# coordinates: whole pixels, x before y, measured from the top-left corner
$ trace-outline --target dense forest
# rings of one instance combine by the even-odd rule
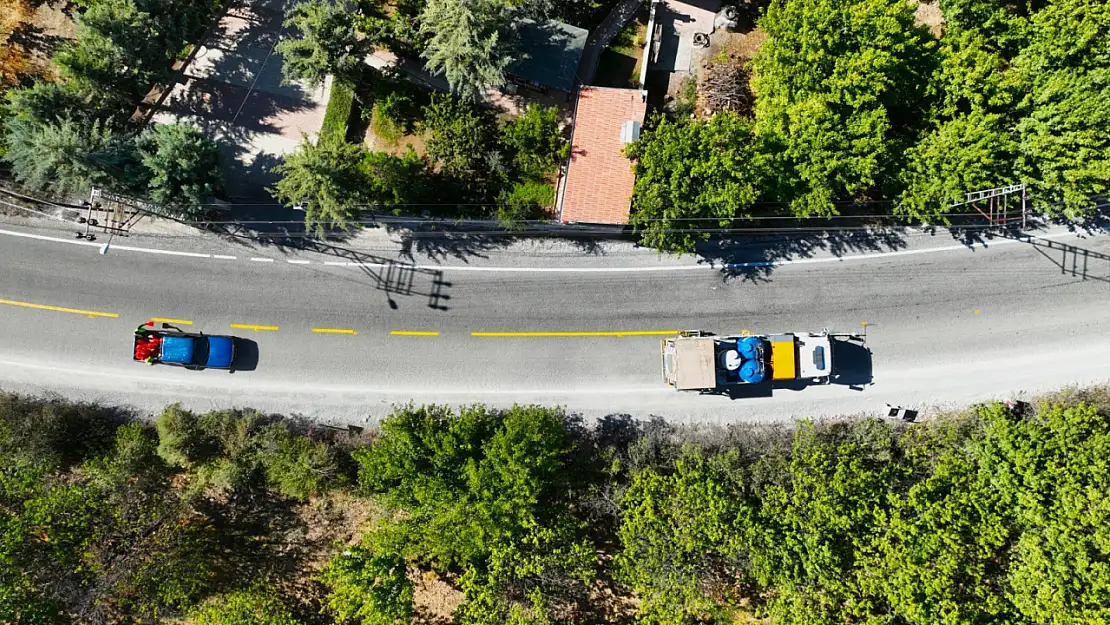
[[[668,118],[659,115],[627,154],[638,160],[632,221],[647,243],[666,250],[689,251],[716,230],[758,216],[827,217],[841,214],[894,215],[910,220],[943,223],[967,193],[1025,182],[1035,209],[1053,215],[1079,216],[1091,210],[1110,185],[1110,5],[1103,0],[935,0],[944,21],[932,31],[914,18],[918,3],[901,0],[769,0],[755,22],[767,37],[752,60],[731,76],[741,89],[750,88],[749,104],[708,116]]]
[[[758,619],[777,624],[1096,623],[1110,619],[1110,420],[1110,389],[1065,392],[1018,412],[1000,404],[983,405],[909,426],[863,418],[794,424],[684,427],[614,415],[589,425],[559,409],[400,406],[373,431],[347,431],[245,410],[195,414],[172,405],[150,422],[121,409],[7,394],[0,396],[0,622],[21,624],[177,622],[210,625],[350,623],[742,623]]]

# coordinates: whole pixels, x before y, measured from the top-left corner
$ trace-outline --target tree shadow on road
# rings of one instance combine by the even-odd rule
[[[696,250],[699,261],[720,268],[726,278],[739,278],[746,281],[759,282],[768,282],[776,266],[785,262],[813,258],[819,253],[824,252],[836,257],[853,254],[887,252],[905,249],[907,229],[903,228],[886,228],[882,229],[850,230],[822,229],[807,232],[747,237],[742,239],[716,240],[699,245]]]

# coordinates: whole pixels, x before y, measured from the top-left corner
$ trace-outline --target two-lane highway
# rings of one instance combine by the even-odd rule
[[[1056,231],[1042,240],[1071,248],[1055,249],[1007,240],[985,248],[951,249],[952,245],[843,261],[822,257],[776,267],[765,279],[731,279],[695,261],[658,265],[607,257],[563,269],[555,262],[541,267],[475,266],[455,269],[333,259],[268,256],[265,250],[226,254],[164,254],[114,248],[109,254],[61,240],[0,235],[0,386],[16,390],[53,390],[73,397],[121,402],[152,410],[176,399],[199,408],[236,405],[350,421],[383,414],[393,402],[555,402],[592,416],[614,412],[696,419],[737,419],[824,415],[879,410],[885,402],[918,406],[954,403],[1110,378],[1109,237],[1080,238]],[[719,332],[817,330],[859,331],[866,322],[873,381],[861,390],[838,385],[776,391],[773,396],[738,399],[678,394],[660,383],[658,337],[684,328]],[[150,318],[167,319],[191,330],[239,335],[257,344],[257,365],[233,374],[145,366],[129,361],[133,327]]]

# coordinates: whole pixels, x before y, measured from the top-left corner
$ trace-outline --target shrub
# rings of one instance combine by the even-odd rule
[[[323,122],[320,132],[320,137],[333,135],[343,139],[347,136],[348,124],[352,109],[355,95],[352,86],[342,80],[336,79],[332,84]]]
[[[496,218],[503,228],[513,228],[521,221],[539,219],[545,217],[548,211],[554,204],[554,188],[546,182],[534,180],[516,183],[512,188],[503,192],[498,202]]]
[[[409,111],[412,106],[412,99],[407,95],[396,92],[391,92],[374,104],[371,116],[371,126],[376,135],[394,145],[409,129]]]
[[[502,131],[502,140],[512,153],[514,166],[525,176],[540,177],[548,176],[555,171],[561,160],[567,156],[569,147],[560,130],[557,107],[543,107],[530,103],[524,112],[505,126]]]
[[[303,500],[323,492],[336,483],[341,476],[338,460],[326,443],[315,441],[306,436],[292,434],[283,423],[275,423],[268,427],[264,435],[262,461],[269,487],[283,496]]]

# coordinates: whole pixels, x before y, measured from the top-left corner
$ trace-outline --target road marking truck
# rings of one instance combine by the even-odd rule
[[[694,331],[661,341],[663,381],[678,390],[718,391],[745,385],[772,384],[776,382],[803,381],[828,384],[833,373],[832,346],[833,335],[827,332],[815,333],[790,333],[755,335],[716,336],[700,331]]]

